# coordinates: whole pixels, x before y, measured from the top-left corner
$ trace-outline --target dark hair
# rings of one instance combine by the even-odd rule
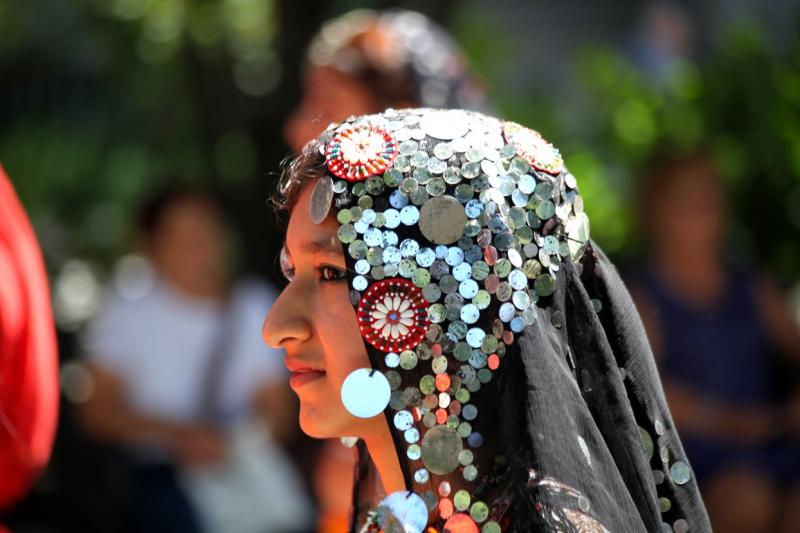
[[[297,202],[300,193],[305,185],[325,174],[324,158],[320,151],[320,144],[317,140],[313,140],[304,146],[300,154],[284,160],[281,166],[281,172],[277,187],[272,196],[272,204],[279,211],[291,212]]]
[[[137,226],[140,235],[145,238],[151,238],[158,232],[165,216],[173,206],[186,202],[195,202],[205,204],[219,212],[220,205],[217,199],[209,192],[199,187],[181,183],[171,183],[150,193],[141,205],[138,215]]]

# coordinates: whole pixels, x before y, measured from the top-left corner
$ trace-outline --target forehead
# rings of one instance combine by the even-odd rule
[[[313,182],[305,186],[299,195],[298,200],[292,211],[287,230],[285,247],[290,256],[297,256],[308,253],[322,253],[342,255],[342,249],[337,236],[338,222],[329,216],[322,223],[317,224],[312,221],[310,213],[310,200]]]

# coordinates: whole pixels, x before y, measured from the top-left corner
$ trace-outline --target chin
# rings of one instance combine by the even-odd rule
[[[321,410],[317,408],[306,405],[301,402],[299,417],[299,423],[300,427],[305,434],[313,438],[323,439],[340,437],[343,433],[336,430],[336,424],[332,421],[337,417],[332,413],[325,412],[328,410]]]

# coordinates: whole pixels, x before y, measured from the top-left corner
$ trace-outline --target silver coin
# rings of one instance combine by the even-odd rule
[[[312,192],[310,200],[310,217],[315,224],[320,224],[328,215],[332,203],[333,195],[333,182],[330,176],[325,175],[318,180]]]
[[[590,231],[589,220],[585,213],[580,213],[568,221],[566,226],[569,250],[573,261],[577,261],[582,255],[588,243]]]
[[[423,116],[420,121],[420,127],[426,134],[434,138],[442,140],[452,140],[466,135],[469,130],[469,123],[466,116],[462,111],[453,110],[447,111],[438,111],[430,112]]]
[[[450,244],[456,242],[463,234],[465,225],[467,221],[467,217],[461,204],[454,198],[450,196],[438,196],[430,199],[423,205],[420,211],[419,228],[423,235],[431,242],[435,244]]]
[[[464,448],[461,439],[454,429],[444,426],[435,426],[428,431],[423,437],[421,446],[422,450],[422,461],[428,469],[435,474],[442,475],[448,474],[454,470],[459,466],[458,459],[459,452]]]
[[[565,185],[571,189],[575,189],[577,186],[577,181],[575,177],[571,173],[567,173],[565,177]]]

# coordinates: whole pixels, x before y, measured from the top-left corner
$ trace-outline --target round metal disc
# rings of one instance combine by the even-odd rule
[[[346,409],[355,416],[361,418],[371,418],[383,412],[389,402],[391,394],[391,389],[388,379],[381,372],[367,368],[361,368],[350,373],[343,383],[341,389],[341,399]]]
[[[440,196],[432,198],[425,203],[420,210],[419,227],[423,235],[431,242],[435,244],[450,244],[456,242],[463,234],[467,218],[463,207],[455,198],[448,196]]]
[[[421,446],[422,452],[422,461],[430,472],[440,475],[445,475],[455,470],[459,465],[458,456],[463,448],[463,443],[456,430],[443,425],[437,425],[426,432],[423,438]]]
[[[473,519],[468,515],[461,513],[456,513],[444,524],[444,531],[450,533],[478,533],[479,530]]]
[[[330,210],[333,197],[333,182],[330,176],[326,175],[319,179],[315,185],[310,198],[310,214],[312,221],[316,224],[321,223],[327,216]]]
[[[398,533],[415,532],[421,532],[424,530],[428,520],[428,509],[423,499],[418,495],[412,492],[406,491],[399,491],[393,493],[388,496],[381,502],[381,506],[388,509],[399,524],[400,528],[392,531],[398,531]],[[383,530],[388,530],[385,526]]]
[[[432,111],[424,115],[420,121],[420,127],[426,134],[434,138],[442,140],[451,140],[462,137],[468,133],[469,129],[469,124],[466,116],[463,111],[455,110]]]
[[[580,213],[569,220],[566,225],[568,242],[571,258],[575,261],[579,260],[587,246],[590,233],[590,225],[588,216],[584,213]]]

